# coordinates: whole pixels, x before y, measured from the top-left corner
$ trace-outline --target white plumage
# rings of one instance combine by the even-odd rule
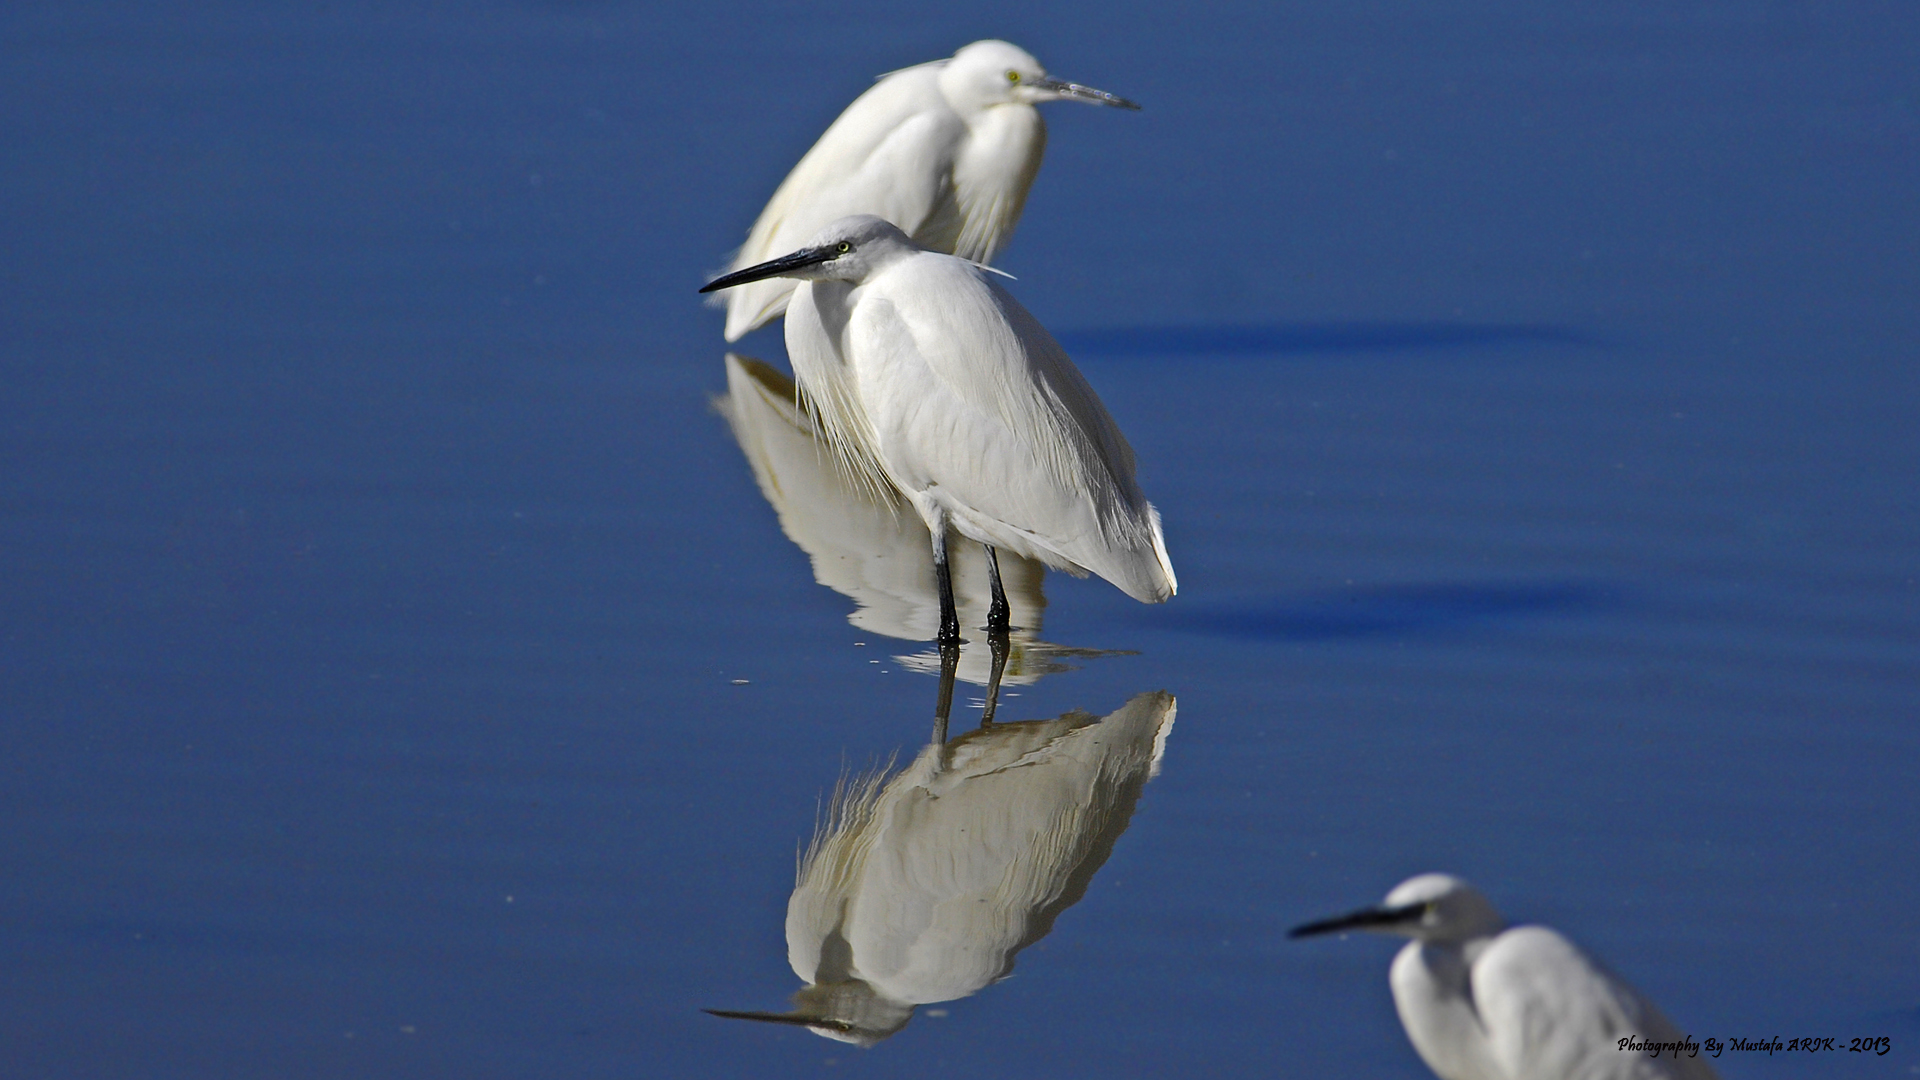
[[[989,40],[965,46],[950,59],[918,65],[885,75],[846,109],[791,171],[755,222],[729,269],[744,269],[793,250],[832,221],[854,214],[875,214],[897,224],[922,245],[984,263],[989,262],[1011,236],[1042,160],[1047,132],[1035,104],[1066,98],[1136,109],[1132,103],[1097,90],[1049,78],[1032,55],[1006,42]],[[793,290],[793,282],[772,278],[736,290],[725,297],[727,342],[781,315]]]
[[[1649,1001],[1554,930],[1541,926],[1509,927],[1484,896],[1464,881],[1444,874],[1424,874],[1397,885],[1381,906],[1295,928],[1292,937],[1359,929],[1412,937],[1394,959],[1389,978],[1397,1010],[1415,1049],[1442,1080],[1714,1080],[1716,1075],[1704,1058],[1669,1049],[1655,1057],[1644,1044],[1683,1044],[1687,1038]]]
[[[1094,572],[1145,603],[1172,597],[1177,586],[1156,512],[1136,484],[1133,452],[1097,396],[1048,332],[982,268],[966,260],[926,250],[883,219],[858,215],[832,224],[798,252],[712,281],[708,291],[778,275],[800,279],[786,323],[787,346],[804,404],[849,476],[879,494],[897,490],[929,528],[937,564],[944,564],[948,529],[988,545],[1076,573]]]
[[[963,998],[1010,974],[1018,953],[1047,934],[1060,913],[1078,901],[1126,827],[1145,784],[1156,773],[1177,709],[1170,693],[1143,693],[1103,719],[1076,712],[1052,720],[989,724],[944,744],[932,743],[900,773],[841,785],[826,824],[806,851],[786,916],[789,963],[805,985],[788,1013],[718,1012],[723,1016],[798,1024],[830,1038],[869,1046],[903,1028],[918,1005]]]

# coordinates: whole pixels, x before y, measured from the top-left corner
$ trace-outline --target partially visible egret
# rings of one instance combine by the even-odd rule
[[[816,580],[856,602],[848,621],[869,633],[916,641],[935,638],[940,615],[928,528],[892,488],[877,494],[848,481],[798,400],[795,384],[788,376],[757,360],[728,352],[725,357],[728,391],[714,406],[725,417],[784,533],[809,556]],[[1059,646],[1038,639],[1046,602],[1042,587],[1045,570],[1040,563],[1007,552],[998,561],[1011,619],[1019,628],[1011,633],[1003,673],[1007,685],[1027,685],[1046,675],[1072,669],[1067,659],[1105,655],[1101,650]],[[988,616],[991,598],[984,548],[964,544],[952,554],[950,566],[957,611],[963,623],[978,623]],[[994,673],[984,656],[970,650],[958,660],[958,679],[985,686]],[[907,669],[932,674],[941,672],[941,654],[931,651],[892,658]]]
[[[1140,106],[1105,92],[1051,78],[1029,53],[1003,41],[985,40],[964,47],[951,58],[910,67],[883,76],[845,110],[794,168],[757,219],[729,269],[744,269],[794,249],[831,222],[852,214],[875,214],[892,221],[927,247],[986,263],[1003,247],[1018,221],[1045,149],[1046,127],[1034,106],[1047,101],[1073,100],[1132,109]],[[793,284],[771,279],[728,295],[725,339],[730,342],[786,311]]]
[[[1058,915],[1080,900],[1126,828],[1147,781],[1157,773],[1177,708],[1171,693],[1140,693],[1106,718],[1075,712],[1050,720],[987,724],[947,742],[936,739],[899,773],[843,783],[835,793],[827,821],[807,849],[786,914],[789,965],[807,985],[794,995],[792,1012],[709,1011],[719,1016],[799,1025],[831,1039],[870,1046],[904,1028],[918,1005],[963,998],[1011,974],[1017,954],[1049,933]]]
[[[1717,1076],[1704,1059],[1678,1048],[1687,1038],[1647,1000],[1553,929],[1540,926],[1509,927],[1484,896],[1464,881],[1444,874],[1422,874],[1399,884],[1379,906],[1293,928],[1289,936],[1298,937],[1356,929],[1410,937],[1391,965],[1390,983],[1399,1016],[1416,1050],[1434,1072],[1445,1080],[1710,1080]],[[1647,1045],[1672,1044],[1656,1056]]]
[[[1051,335],[980,265],[921,247],[884,219],[862,214],[835,222],[794,253],[718,278],[700,291],[709,292],[778,276],[799,279],[786,323],[786,341],[801,395],[823,438],[852,478],[876,491],[898,490],[929,528],[942,607],[939,639],[944,647],[960,641],[947,558],[949,529],[987,545],[993,599],[988,629],[1003,635],[1011,624],[995,558],[999,548],[1075,573],[1096,573],[1140,601],[1154,603],[1172,597],[1177,585],[1156,512],[1136,484],[1134,453],[1096,395]]]

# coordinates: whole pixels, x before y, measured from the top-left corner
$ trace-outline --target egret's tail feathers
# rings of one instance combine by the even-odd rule
[[[1110,555],[1088,566],[1133,598],[1144,603],[1161,603],[1172,597],[1177,590],[1177,580],[1165,545],[1160,516],[1150,503],[1145,505],[1145,533],[1128,546],[1114,548]]]
[[[1132,537],[1110,537],[1103,546],[1083,545],[1077,550],[1066,552],[1079,566],[1100,576],[1131,597],[1144,603],[1161,603],[1172,597],[1177,589],[1177,580],[1165,545],[1159,514],[1150,504],[1146,504],[1144,518],[1136,523],[1146,528],[1134,530]]]
[[[1164,580],[1164,591],[1157,595],[1154,602],[1160,602],[1170,598],[1177,593],[1177,578],[1167,551],[1162,529],[1161,518],[1156,508],[1148,504],[1148,512],[1151,530],[1152,549],[1160,572]]]

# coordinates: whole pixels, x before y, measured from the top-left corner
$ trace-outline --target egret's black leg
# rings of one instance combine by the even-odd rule
[[[985,727],[993,722],[1002,678],[1009,655],[1009,634],[1004,628],[996,631],[990,630],[988,635],[991,657],[991,672],[980,726]]]
[[[944,744],[947,737],[948,725],[959,656],[958,644],[948,645],[943,643],[940,648],[941,671],[932,741],[936,744]]]
[[[998,565],[996,549],[991,545],[985,545],[991,588],[991,601],[987,629],[991,633],[1006,634],[1010,628],[1010,608],[1004,592]]]
[[[933,541],[935,567],[941,606],[941,616],[938,642],[943,652],[949,647],[958,649],[961,638],[947,554],[946,538],[943,530],[935,534]]]

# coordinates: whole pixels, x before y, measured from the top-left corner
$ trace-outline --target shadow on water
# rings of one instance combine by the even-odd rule
[[[1160,356],[1183,355],[1246,356],[1418,351],[1480,346],[1528,344],[1599,345],[1601,340],[1572,328],[1542,324],[1498,324],[1437,321],[1425,322],[1352,322],[1138,326],[1068,331],[1057,336],[1070,354],[1092,356]]]
[[[1198,608],[1186,614],[1175,624],[1196,632],[1257,639],[1299,641],[1321,641],[1430,633],[1531,616],[1591,613],[1618,606],[1619,589],[1584,581],[1537,584],[1448,584],[1387,586],[1345,589],[1316,596],[1256,604]]]

